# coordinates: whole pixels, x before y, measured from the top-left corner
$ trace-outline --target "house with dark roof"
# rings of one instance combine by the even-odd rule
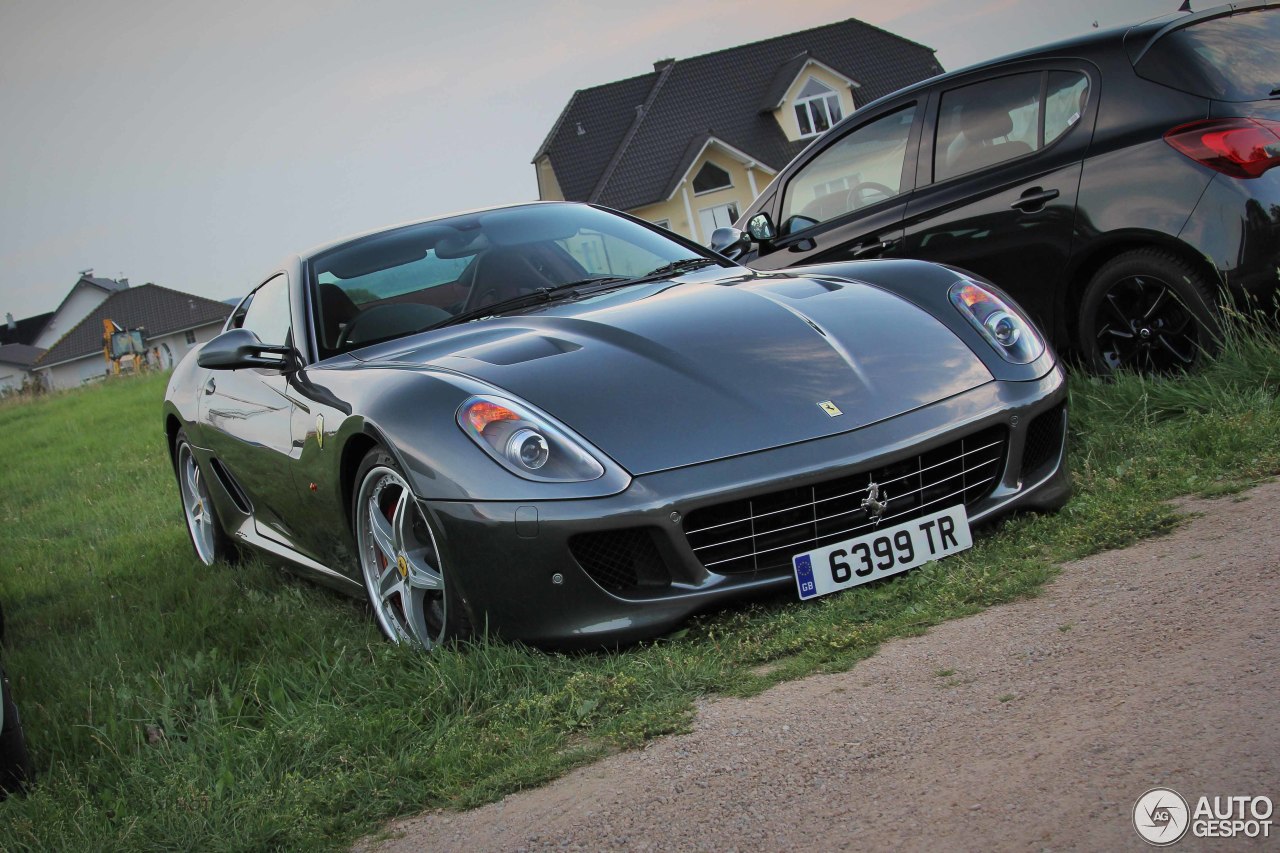
[[[6,313],[4,323],[0,325],[0,345],[19,344],[34,345],[36,340],[50,319],[54,316],[54,311],[41,314],[26,318],[15,320],[13,313]]]
[[[704,243],[714,228],[731,224],[780,169],[826,129],[861,105],[943,71],[932,49],[855,19],[849,20],[687,59],[658,61],[651,73],[575,92],[534,157],[540,198],[591,202],[626,211]]]
[[[49,348],[98,305],[114,293],[130,288],[126,277],[119,280],[93,276],[92,270],[86,270],[72,287],[52,315],[45,323],[40,332],[31,343],[38,347]]]
[[[103,355],[103,321],[110,320],[123,329],[141,329],[146,346],[162,367],[172,367],[194,346],[210,339],[218,333],[234,306],[149,283],[141,286],[117,289],[104,298],[35,360],[31,368],[49,388],[60,389],[72,387],[104,376],[108,367]]]
[[[21,388],[28,375],[32,365],[46,350],[23,343],[0,343],[0,394],[4,394]]]

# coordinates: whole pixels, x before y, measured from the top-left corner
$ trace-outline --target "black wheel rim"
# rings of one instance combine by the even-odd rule
[[[1194,364],[1202,346],[1199,325],[1194,316],[1165,282],[1152,276],[1129,276],[1114,283],[1104,294],[1095,314],[1095,339],[1101,359],[1110,370],[1128,369],[1143,373],[1165,374],[1184,370]]]

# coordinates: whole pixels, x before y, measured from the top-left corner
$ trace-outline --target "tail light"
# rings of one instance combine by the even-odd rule
[[[1237,178],[1256,178],[1274,166],[1280,165],[1280,122],[1247,118],[1224,118],[1199,121],[1175,127],[1164,134],[1164,140],[1181,153],[1208,167]]]

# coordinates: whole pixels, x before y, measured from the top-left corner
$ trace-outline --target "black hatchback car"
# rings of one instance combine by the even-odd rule
[[[1280,268],[1280,72],[1280,8],[1244,3],[1093,34],[935,77],[864,106],[829,131],[787,166],[739,219],[747,234],[722,228],[712,245],[760,270],[875,257],[918,257],[961,267],[990,279],[1018,300],[1063,349],[1074,348],[1088,365],[1101,372],[1122,366],[1160,372],[1191,364],[1216,333],[1215,306],[1223,289],[1271,304]]]

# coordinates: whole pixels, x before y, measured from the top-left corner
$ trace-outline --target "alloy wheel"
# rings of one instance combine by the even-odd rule
[[[1110,369],[1129,369],[1137,372],[1166,374],[1186,369],[1194,364],[1203,345],[1197,320],[1163,279],[1148,275],[1131,275],[1114,282],[1099,301],[1095,317],[1096,342],[1101,358]]]
[[[427,649],[443,641],[447,622],[445,581],[434,536],[404,478],[393,469],[380,465],[371,469],[363,479],[356,502],[356,531],[362,569],[370,600],[381,628],[387,636],[398,642],[408,641]]]
[[[184,442],[178,448],[178,476],[185,517],[191,537],[199,559],[206,565],[212,565],[216,559],[216,528],[209,492],[200,469],[190,449],[190,445]]]

